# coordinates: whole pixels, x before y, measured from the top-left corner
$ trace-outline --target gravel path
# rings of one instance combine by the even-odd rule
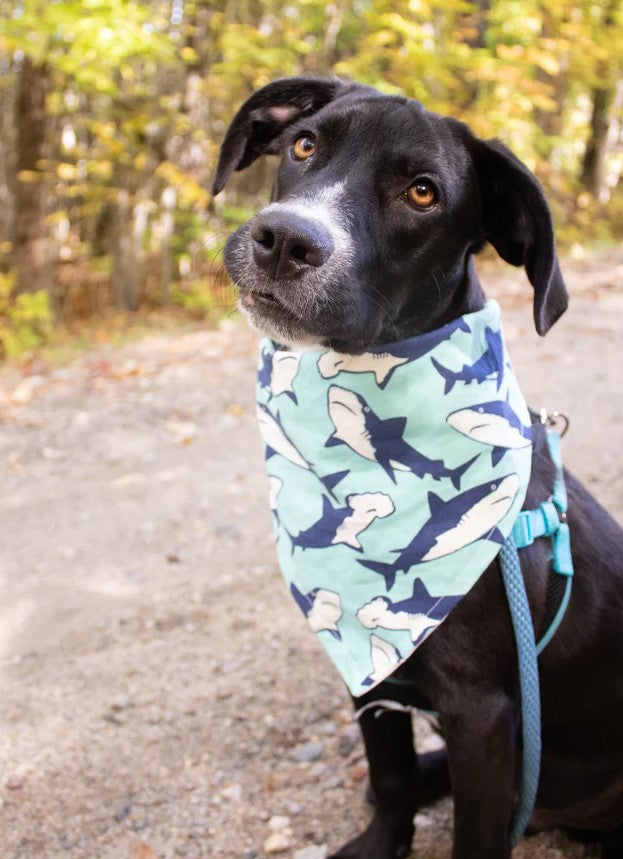
[[[0,369],[1,588],[0,623],[0,853],[1,859],[70,857],[92,859],[259,857],[274,847],[287,859],[318,859],[360,830],[371,813],[363,800],[367,769],[345,690],[282,585],[275,563],[260,448],[253,413],[254,338],[242,323],[234,320],[213,331],[152,338],[125,347],[88,352],[62,367],[34,362],[27,375],[16,365]],[[565,265],[573,296],[572,309],[544,341],[531,332],[530,293],[520,273],[485,264],[482,270],[505,308],[505,330],[518,375],[532,405],[561,409],[571,415],[572,427],[563,447],[567,463],[623,522],[623,381],[623,248]],[[415,855],[436,859],[450,857],[452,814],[450,800],[420,814]],[[595,852],[553,833],[522,841],[515,857],[595,857]],[[418,719],[416,726],[420,748],[432,748],[438,741]]]

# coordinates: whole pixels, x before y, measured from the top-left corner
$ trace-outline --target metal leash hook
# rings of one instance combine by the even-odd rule
[[[539,411],[539,418],[542,425],[555,428],[562,439],[567,432],[570,425],[570,418],[565,413],[555,410],[551,413],[548,413],[546,408],[542,407]],[[561,429],[557,424],[562,421],[563,425]]]

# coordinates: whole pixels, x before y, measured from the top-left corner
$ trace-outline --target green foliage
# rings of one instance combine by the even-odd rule
[[[183,284],[173,286],[171,290],[171,297],[174,303],[179,305],[185,310],[194,318],[199,319],[203,319],[207,317],[215,310],[216,304],[214,294],[210,289],[209,283],[206,280],[196,279]]]
[[[161,35],[166,28],[166,4],[139,3],[126,0],[28,0],[13,4],[4,0],[0,5],[3,21],[3,28],[0,34],[0,49],[22,51],[38,64],[45,63],[76,81],[81,89],[113,95],[120,91],[120,81],[137,80],[138,67],[147,68],[157,62],[167,62],[173,58],[173,45]]]
[[[14,276],[0,273],[0,357],[16,357],[28,350],[34,349],[44,343],[50,335],[52,327],[52,315],[49,296],[45,290],[40,290],[34,293],[23,294],[13,297]]]
[[[227,232],[241,224],[267,197],[273,175],[264,158],[230,181],[222,197],[212,202],[209,191],[223,134],[237,107],[257,88],[280,76],[295,74],[336,74],[421,100],[427,108],[464,120],[480,137],[500,136],[543,180],[564,242],[603,236],[622,227],[623,155],[619,143],[623,127],[623,0],[354,0],[105,0],[0,0],[0,190],[15,185],[10,172],[14,134],[10,124],[22,53],[45,70],[48,77],[48,147],[32,176],[44,182],[49,196],[44,231],[54,243],[59,258],[83,271],[88,256],[112,260],[120,233],[135,233],[136,265],[143,271],[142,298],[166,295],[193,314],[214,313],[218,306],[209,283]],[[582,166],[587,143],[610,121],[600,193],[588,193]],[[594,126],[591,112],[602,94],[607,116]],[[88,306],[105,311],[100,292],[85,282],[80,287],[97,296]],[[9,238],[10,218],[0,214],[0,244]],[[2,325],[13,301],[3,286]],[[196,271],[196,279],[185,285],[188,270]],[[149,254],[169,264],[149,264]],[[120,211],[125,207],[124,226],[119,228]]]

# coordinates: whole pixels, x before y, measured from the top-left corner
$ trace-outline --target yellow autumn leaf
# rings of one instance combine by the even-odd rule
[[[183,61],[188,63],[192,63],[197,61],[198,57],[197,53],[194,48],[189,46],[185,46],[180,49],[180,56]]]
[[[41,174],[35,171],[29,170],[20,170],[17,174],[17,179],[19,182],[28,183],[36,182],[40,180]]]
[[[65,181],[73,181],[77,176],[77,168],[75,165],[68,163],[62,162],[56,165],[56,172],[59,178]]]

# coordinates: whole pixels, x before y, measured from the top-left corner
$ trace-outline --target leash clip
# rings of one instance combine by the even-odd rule
[[[546,408],[542,407],[539,411],[539,418],[541,423],[545,426],[555,428],[562,439],[567,432],[570,425],[570,418],[565,413],[555,410],[551,413],[548,413]],[[558,425],[561,421],[563,425],[561,429]]]

